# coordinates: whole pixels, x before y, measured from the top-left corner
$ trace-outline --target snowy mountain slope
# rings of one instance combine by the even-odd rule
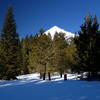
[[[50,32],[52,39],[53,39],[56,32],[59,33],[65,33],[65,38],[75,37],[74,36],[76,35],[70,32],[65,31],[65,30],[60,28],[57,26],[53,26],[53,27],[46,31],[45,33],[47,36]]]
[[[35,73],[37,74],[31,74],[19,76],[18,77],[19,80],[7,81],[0,81],[0,100],[100,100],[100,82],[98,81],[92,81],[90,82],[84,81],[72,80],[77,76],[74,74],[68,74],[68,79],[70,80],[64,81],[63,78],[58,77],[60,76],[54,76],[51,81],[46,80],[44,81],[39,79],[39,74]]]

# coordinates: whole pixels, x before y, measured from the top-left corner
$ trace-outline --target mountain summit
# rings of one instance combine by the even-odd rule
[[[65,38],[71,38],[72,36],[72,38],[76,35],[72,33],[64,30],[65,29],[61,29],[61,28],[57,26],[53,26],[53,27],[46,31],[45,33],[47,36],[50,32],[50,34],[53,39],[56,32],[59,33],[65,33]]]

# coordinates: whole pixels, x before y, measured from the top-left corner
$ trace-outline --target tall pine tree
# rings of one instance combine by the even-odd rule
[[[98,24],[96,16],[93,18],[92,19],[91,15],[88,15],[87,17],[86,15],[85,22],[81,27],[81,31],[79,33],[79,37],[76,38],[75,41],[77,49],[77,59],[79,66],[80,71],[84,72],[85,71],[89,72],[89,77],[90,75],[91,74],[95,72],[97,73],[98,66],[97,61],[99,59],[98,57],[100,49],[97,47],[99,39],[99,37],[97,36],[99,36],[98,32],[99,24]]]
[[[2,66],[1,70],[2,68],[2,73],[0,75],[1,77],[0,78],[3,79],[7,80],[16,79],[16,76],[20,73],[21,59],[20,43],[19,37],[17,32],[16,31],[16,24],[13,13],[13,9],[12,6],[9,6],[8,9],[4,23],[2,30],[1,37],[1,49],[2,53],[1,56],[0,61],[2,65],[1,68]]]
[[[65,34],[63,33],[55,33],[55,35],[53,41],[53,56],[52,60],[53,58],[52,62],[53,60],[53,65],[60,74],[61,78],[63,73],[64,73],[65,69],[67,69],[67,64],[66,66],[67,62],[66,53],[66,49],[68,45],[68,43],[66,39],[65,38]]]
[[[22,59],[22,67],[23,65],[22,70],[22,74],[29,74],[29,68],[28,70],[29,60],[29,40],[27,35],[26,38],[21,40],[21,45]]]

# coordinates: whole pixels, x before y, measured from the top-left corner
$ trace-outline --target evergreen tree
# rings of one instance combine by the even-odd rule
[[[2,30],[1,39],[1,48],[2,54],[0,55],[1,57],[0,56],[0,61],[2,65],[1,68],[2,66],[1,70],[2,68],[2,72],[0,76],[1,76],[1,79],[5,79],[8,80],[12,79],[16,79],[16,77],[20,72],[21,60],[20,56],[21,58],[20,46],[20,42],[18,34],[16,31],[16,25],[13,13],[13,10],[11,6],[8,8],[8,10],[4,23]]]
[[[76,46],[73,39],[72,41],[71,39],[70,43],[66,49],[66,60],[68,61],[66,61],[68,69],[73,72],[76,70],[77,70],[75,66],[77,62],[76,61],[74,58],[76,55],[76,49],[77,51]]]
[[[29,48],[28,50],[29,46],[28,48],[29,44],[28,36],[27,35],[25,39],[22,39],[21,43],[21,47],[22,57],[22,63],[23,69],[22,67],[23,74],[29,74],[29,67],[28,69],[29,61]]]
[[[62,74],[65,70],[67,66],[66,63],[67,65],[66,54],[66,49],[68,45],[67,41],[66,41],[64,33],[56,33],[54,37],[53,44],[53,57],[52,62],[53,60],[53,65],[57,70],[60,74],[61,78],[62,76]]]
[[[42,27],[39,31],[39,34],[43,35],[41,34],[45,33],[45,31]]]
[[[89,15],[87,17],[86,15],[85,22],[81,27],[81,31],[79,33],[79,37],[75,38],[75,41],[77,49],[77,56],[78,54],[77,59],[78,63],[80,67],[79,67],[81,72],[82,70],[83,72],[86,71],[90,73],[88,74],[95,72],[97,68],[98,64],[97,66],[96,60],[98,59],[97,57],[99,49],[97,50],[98,47],[96,46],[98,43],[98,34],[99,36],[98,32],[99,24],[98,24],[96,16],[93,18]]]
[[[45,34],[42,34],[40,33],[34,37],[33,41],[32,50],[29,55],[29,59],[30,65],[29,65],[31,68],[32,70],[32,68],[37,71],[41,73],[40,74],[42,73],[43,75],[43,72],[45,76],[46,74],[48,69],[47,68],[48,64],[49,54],[51,52],[48,52],[50,48],[51,38]]]

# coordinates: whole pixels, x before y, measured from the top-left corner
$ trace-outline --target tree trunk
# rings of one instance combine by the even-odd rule
[[[48,79],[51,80],[51,76],[49,71],[48,74]]]
[[[81,72],[80,80],[83,80],[83,72]]]
[[[46,69],[47,71],[46,67],[46,63],[44,66],[45,66],[44,71],[45,75],[46,73]]]
[[[62,70],[60,70],[60,76],[62,79]]]
[[[40,71],[40,79],[42,79],[43,75]]]
[[[24,70],[24,74],[29,74],[29,70],[27,66],[25,66],[23,72]]]
[[[46,76],[46,64],[44,64],[44,71],[43,76],[43,80],[45,80]]]
[[[43,73],[43,80],[45,80],[45,77],[46,73]]]
[[[91,76],[91,72],[88,72],[88,75],[87,80],[90,81]]]
[[[67,80],[67,74],[64,74],[64,80]]]

